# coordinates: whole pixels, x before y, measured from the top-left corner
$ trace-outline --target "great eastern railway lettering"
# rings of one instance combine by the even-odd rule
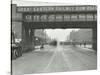
[[[82,11],[80,12],[87,11],[96,11],[97,9],[98,8],[94,5],[84,5],[86,6],[82,5],[84,6],[36,6],[32,7],[30,6],[24,7],[26,6],[22,7],[22,6],[17,7],[17,12],[71,12],[75,11],[79,12]]]
[[[44,14],[40,15],[25,15],[24,17],[24,21],[27,22],[55,22],[58,21],[56,22],[70,21],[96,21],[97,17],[97,15],[95,14],[52,14],[46,15],[48,14]]]

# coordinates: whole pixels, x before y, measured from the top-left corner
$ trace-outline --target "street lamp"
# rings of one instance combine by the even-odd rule
[[[45,37],[45,45],[46,43],[46,31],[44,29]]]

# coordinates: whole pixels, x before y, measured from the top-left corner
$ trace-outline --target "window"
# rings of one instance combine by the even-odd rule
[[[38,15],[34,15],[33,17],[33,21],[39,21],[40,16]]]
[[[72,14],[74,15],[71,15],[71,21],[75,21],[78,20],[78,16],[76,14]]]
[[[32,21],[32,15],[26,15],[25,18],[26,21]]]
[[[93,21],[93,14],[88,14],[86,15],[87,21]]]
[[[85,21],[86,19],[86,15],[84,14],[79,14],[79,21]]]
[[[40,17],[41,21],[47,21],[47,15],[41,15],[41,19]]]
[[[56,21],[62,21],[63,20],[63,16],[61,15],[56,15]]]
[[[94,17],[94,20],[97,20],[97,15],[95,13]]]
[[[49,15],[48,17],[48,21],[55,21],[55,15]]]
[[[66,15],[65,13],[64,17],[64,21],[70,21],[70,15]]]

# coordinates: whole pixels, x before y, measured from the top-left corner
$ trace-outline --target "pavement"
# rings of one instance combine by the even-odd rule
[[[76,46],[83,48],[90,49],[92,50],[92,45],[84,45],[86,46],[82,45],[81,46],[79,45]]]
[[[26,53],[23,54],[22,57],[19,58],[15,60],[12,60],[12,75],[22,75],[27,74],[42,73],[60,72],[76,71],[91,70],[96,70],[97,68],[97,55],[94,50],[90,50],[78,47],[69,46],[65,45],[66,46],[60,46],[60,45],[56,47],[57,46],[51,46],[47,45],[43,48],[45,49],[37,49],[33,51]]]

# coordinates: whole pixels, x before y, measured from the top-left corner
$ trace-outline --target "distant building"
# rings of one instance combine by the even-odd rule
[[[46,33],[44,30],[45,29],[36,29],[35,31],[35,35],[34,36],[38,38],[41,38],[44,42],[48,42],[52,40],[51,39]]]
[[[82,42],[92,42],[92,29],[81,29],[77,31],[72,30],[74,31],[70,32],[70,39],[71,41]]]

